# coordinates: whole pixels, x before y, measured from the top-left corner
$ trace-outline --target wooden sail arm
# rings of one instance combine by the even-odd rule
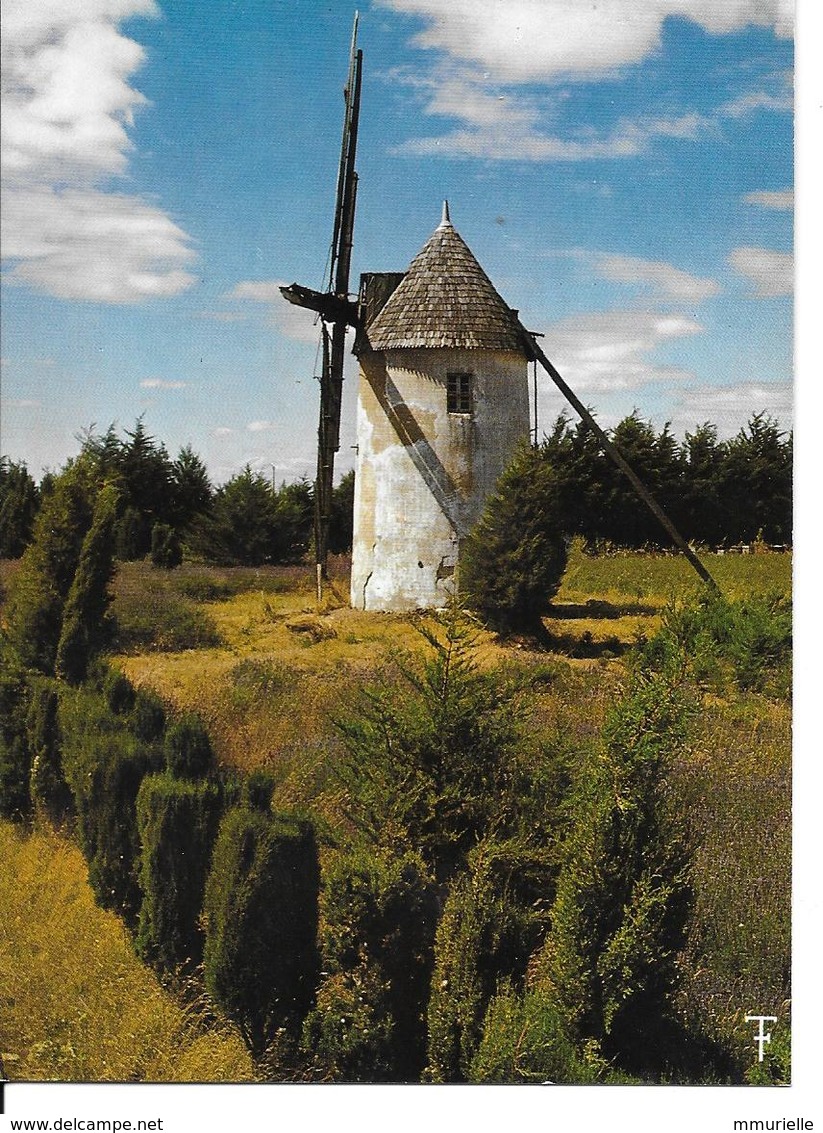
[[[345,89],[345,109],[338,178],[328,286],[325,295],[296,284],[281,288],[281,294],[291,303],[317,311],[323,320],[323,363],[318,434],[317,475],[315,485],[315,554],[318,602],[322,596],[322,581],[326,573],[335,455],[339,447],[340,422],[347,327],[360,327],[358,304],[349,300],[349,281],[357,190],[357,176],[355,165],[361,92],[363,54],[356,47],[358,17],[355,13],[352,36],[347,85]]]
[[[333,293],[322,293],[295,283],[287,286],[281,286],[280,291],[283,297],[292,304],[318,312],[325,323],[340,323],[357,328],[360,324],[357,302],[341,298]]]
[[[716,591],[720,588],[695,553],[682,537],[671,520],[625,459],[620,451],[571,389],[537,343],[534,335],[520,324],[520,329],[530,345],[533,357],[543,368],[563,395],[598,438],[602,447],[630,482],[641,499],[655,516],[704,582]]]

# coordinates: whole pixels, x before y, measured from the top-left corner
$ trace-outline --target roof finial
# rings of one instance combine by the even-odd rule
[[[444,200],[443,203],[442,218],[439,228],[451,227],[451,222],[450,217],[448,200]]]

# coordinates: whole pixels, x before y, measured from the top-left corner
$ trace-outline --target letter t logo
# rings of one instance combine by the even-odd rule
[[[758,1061],[761,1062],[764,1060],[764,1046],[771,1043],[772,1036],[770,1032],[765,1032],[765,1022],[777,1022],[777,1017],[772,1016],[754,1015],[745,1015],[745,1022],[751,1022],[756,1021],[759,1025],[758,1031],[755,1037],[758,1047],[759,1054]]]

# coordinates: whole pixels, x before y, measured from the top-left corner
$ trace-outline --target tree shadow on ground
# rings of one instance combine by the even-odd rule
[[[558,653],[577,659],[593,659],[618,657],[626,653],[633,646],[612,635],[604,639],[595,639],[590,631],[585,631],[580,635],[553,632],[550,627],[546,627],[546,635],[541,644],[552,652]]]
[[[545,621],[527,633],[500,634],[501,643],[542,653],[557,654],[574,659],[606,659],[620,657],[632,648],[632,644],[621,640],[613,634],[604,639],[596,640],[589,629],[579,634],[558,632],[552,629],[550,618],[547,625]]]
[[[648,603],[630,602],[615,604],[599,599],[590,599],[583,603],[553,602],[549,608],[548,618],[563,620],[588,619],[618,619],[625,616],[651,616],[659,613],[659,607]]]

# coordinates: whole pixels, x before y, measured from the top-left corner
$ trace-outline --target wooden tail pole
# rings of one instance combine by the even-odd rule
[[[641,499],[658,520],[704,582],[719,593],[719,587],[706,568],[678,531],[667,514],[657,502],[589,411],[577,397],[541,349],[530,332],[526,331],[520,324],[535,358],[542,366],[557,387],[583,420],[597,435],[603,448],[630,482]]]

